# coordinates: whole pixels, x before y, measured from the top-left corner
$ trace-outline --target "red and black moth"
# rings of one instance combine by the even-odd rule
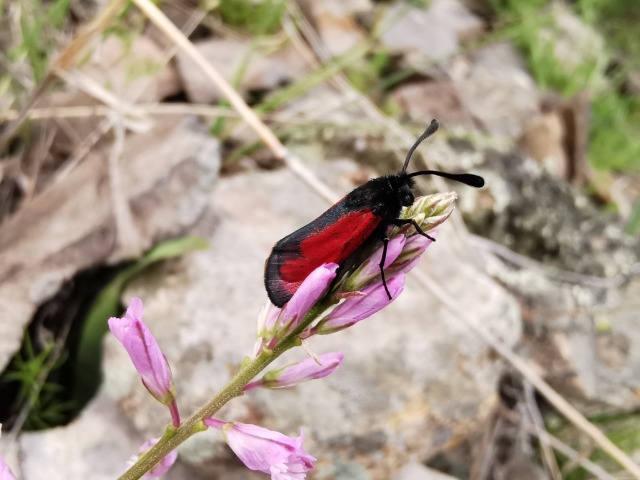
[[[265,284],[268,295],[273,304],[280,307],[287,303],[307,276],[318,267],[326,263],[342,264],[371,239],[380,239],[383,243],[383,252],[380,264],[381,276],[387,295],[391,298],[385,279],[383,266],[386,258],[388,239],[388,226],[412,224],[419,234],[435,240],[419,228],[414,219],[398,219],[403,207],[411,206],[415,200],[412,191],[414,184],[413,177],[421,175],[435,175],[479,188],[485,184],[483,178],[477,175],[465,173],[457,174],[428,170],[411,173],[406,172],[411,156],[420,143],[437,131],[439,124],[434,118],[429,126],[408,151],[402,170],[397,174],[381,176],[370,180],[349,193],[316,219],[276,243],[265,265]]]

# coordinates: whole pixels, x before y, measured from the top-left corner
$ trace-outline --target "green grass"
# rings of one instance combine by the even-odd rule
[[[64,364],[65,357],[54,359],[54,343],[47,344],[37,355],[34,351],[29,335],[25,334],[21,350],[13,359],[7,370],[0,378],[0,385],[13,383],[18,385],[18,390],[13,407],[16,412],[22,409],[28,409],[23,428],[27,430],[43,429],[61,423],[72,408],[71,402],[59,401],[59,393],[63,390],[61,386],[46,381],[48,373]]]
[[[274,33],[280,29],[282,17],[286,9],[286,2],[283,0],[265,0],[258,2],[251,0],[221,0],[218,6],[218,11],[224,23],[232,27],[245,30],[254,35],[260,36]]]
[[[29,65],[34,82],[39,82],[43,78],[52,53],[56,45],[56,35],[61,29],[68,16],[69,6],[69,0],[56,0],[44,3],[40,0],[30,0],[20,3],[18,23],[21,36],[21,42],[15,44],[7,53],[7,59],[13,63],[24,61]],[[0,15],[4,16],[4,11],[0,7]]]
[[[598,415],[588,418],[592,423],[599,427],[618,448],[632,456],[640,450],[640,415],[636,413],[615,413]],[[563,419],[552,415],[547,420],[547,426],[550,432],[558,437],[577,451],[588,453],[587,458],[611,473],[619,471],[620,467],[608,454],[599,449],[595,448],[591,451],[586,450],[585,445],[579,443],[575,427]],[[580,466],[576,465],[563,473],[563,480],[585,480],[594,477]],[[561,468],[568,464],[568,459],[561,454],[557,454],[558,463]]]
[[[575,5],[575,11],[583,21],[598,31],[606,41],[603,52],[588,52],[579,64],[571,66],[565,61],[558,59],[554,53],[553,33],[557,26],[548,0],[536,0],[529,2],[514,0],[491,0],[490,4],[496,14],[503,36],[510,38],[523,53],[533,76],[541,90],[554,91],[568,97],[586,89],[591,95],[591,110],[588,157],[591,164],[599,170],[640,173],[640,96],[622,94],[621,83],[629,69],[637,68],[640,51],[640,37],[637,33],[637,25],[640,20],[640,4],[635,0],[618,0],[614,2],[602,0],[578,0]],[[623,67],[615,76],[606,70],[615,58],[623,62]],[[547,39],[540,32],[551,32]]]

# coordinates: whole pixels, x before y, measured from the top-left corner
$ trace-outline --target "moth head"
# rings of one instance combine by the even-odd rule
[[[404,184],[399,187],[398,192],[398,197],[401,204],[406,207],[411,206],[414,202],[415,197],[408,184]]]

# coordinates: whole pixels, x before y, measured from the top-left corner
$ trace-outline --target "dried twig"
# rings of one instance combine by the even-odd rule
[[[141,117],[149,115],[197,115],[209,117],[235,117],[239,115],[233,110],[228,108],[199,104],[177,103],[150,103],[146,104],[134,104],[130,106],[135,117]],[[106,117],[113,113],[113,108],[105,105],[88,105],[86,106],[69,106],[34,108],[28,112],[28,119],[35,120],[69,118]],[[19,116],[19,112],[15,110],[9,110],[0,113],[0,121],[13,120]],[[138,126],[128,122],[128,118],[125,118],[127,129],[135,131]],[[277,120],[277,115],[268,118]]]
[[[546,431],[543,419],[534,396],[535,391],[530,382],[524,381],[523,384],[525,407],[527,411],[527,415],[530,419],[535,431],[536,435],[540,440],[540,444],[544,460],[550,475],[553,480],[560,480],[562,477],[557,462],[548,442],[542,440],[543,435]]]
[[[266,125],[261,121],[257,115],[244,101],[225,79],[200,53],[182,32],[149,0],[134,0],[135,4],[142,10],[149,20],[175,43],[209,78],[231,104],[278,158],[286,158],[286,149]]]
[[[117,95],[108,90],[90,77],[83,73],[77,70],[72,72],[67,70],[57,70],[56,74],[68,84],[75,87],[100,101],[114,110],[118,111],[121,115],[125,115],[135,116],[137,112],[134,106],[123,100]]]
[[[519,426],[525,429],[530,435],[537,435],[540,441],[549,445],[555,450],[566,456],[569,460],[583,468],[600,480],[616,480],[615,478],[598,465],[587,459],[584,453],[575,450],[559,439],[544,429],[538,430],[533,424],[526,414],[524,417],[521,413],[511,409],[504,408],[500,408],[499,413],[499,417],[511,423]]]
[[[615,478],[598,465],[592,462],[586,458],[580,453],[570,447],[554,436],[545,431],[541,433],[541,441],[546,442],[553,448],[567,457],[576,464],[580,466],[600,480],[616,480]]]

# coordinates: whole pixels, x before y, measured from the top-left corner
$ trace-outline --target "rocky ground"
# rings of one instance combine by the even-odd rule
[[[73,418],[40,429],[20,416],[35,410],[46,420],[46,400],[19,403],[16,386],[6,381],[28,333],[36,353],[54,347],[44,358],[78,369],[73,342],[97,294],[116,275],[160,241],[190,235],[205,237],[208,248],[148,267],[117,293],[119,298],[142,297],[146,320],[172,365],[181,411],[187,416],[219,389],[254,346],[256,317],[266,299],[262,276],[264,262],[274,242],[317,216],[330,204],[311,188],[319,182],[340,196],[372,176],[398,170],[407,148],[433,116],[440,120],[443,130],[421,147],[412,167],[475,172],[486,178],[483,190],[420,178],[421,192],[458,191],[457,214],[438,230],[438,240],[426,253],[416,275],[395,304],[354,328],[311,341],[313,352],[343,351],[346,361],[334,375],[287,391],[253,391],[227,405],[221,417],[259,424],[294,436],[303,427],[309,452],[319,459],[314,479],[375,480],[563,478],[622,478],[621,467],[600,451],[532,387],[514,364],[458,318],[465,316],[510,350],[638,462],[637,410],[640,405],[639,241],[628,229],[639,190],[637,175],[612,171],[604,182],[589,162],[589,87],[565,97],[541,89],[515,42],[494,35],[486,8],[457,0],[433,0],[429,6],[357,0],[291,3],[282,17],[282,28],[261,36],[214,11],[207,14],[187,5],[162,5],[171,20],[188,31],[198,52],[236,86],[314,179],[312,185],[266,148],[250,148],[258,137],[233,112],[197,64],[136,12],[121,20],[134,34],[97,36],[84,58],[57,75],[62,81],[40,93],[29,109],[28,130],[7,136],[25,100],[7,104],[1,148],[0,301],[0,370],[5,370],[5,383],[0,383],[0,420],[5,426],[0,452],[22,479],[116,478],[144,439],[161,435],[167,412],[146,393],[120,344],[107,334],[101,363],[103,380],[95,397]],[[181,447],[178,463],[165,478],[265,478],[245,470],[219,437],[209,432],[196,436]],[[602,36],[564,5],[555,5],[557,55],[568,63],[604,49]],[[394,69],[407,75],[385,91],[372,78],[379,52]],[[71,1],[75,21],[93,16],[105,6]],[[453,308],[427,284],[432,283],[456,301]],[[287,364],[306,355],[301,349],[280,360]],[[69,386],[53,366],[51,380]],[[35,386],[46,384],[46,375],[32,379]],[[354,87],[368,86],[365,96]]]

